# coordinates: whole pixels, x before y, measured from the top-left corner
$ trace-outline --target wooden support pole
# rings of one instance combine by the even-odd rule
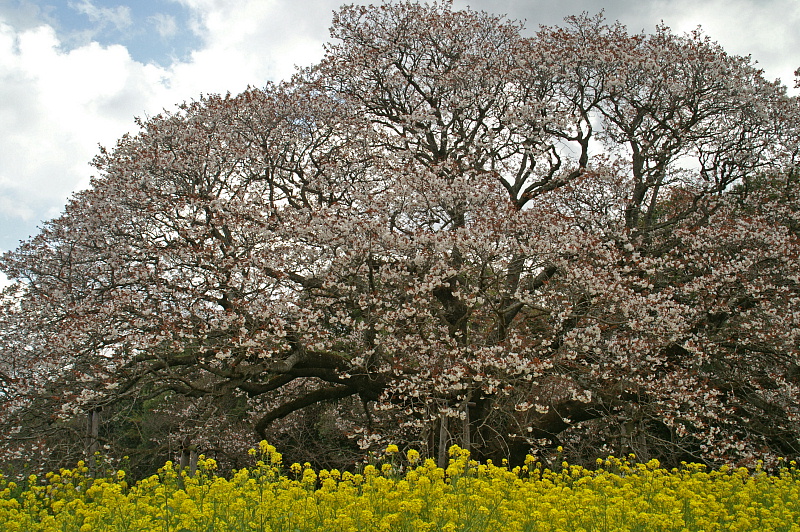
[[[437,460],[437,465],[442,468],[447,467],[448,453],[447,445],[449,437],[448,428],[448,418],[444,413],[440,413],[439,430],[438,455]]]
[[[471,446],[471,437],[470,420],[469,405],[470,407],[469,397],[466,397],[463,403],[462,410],[463,414],[462,431],[462,448],[469,451]]]
[[[97,476],[99,466],[97,454],[100,448],[99,436],[100,412],[100,408],[92,408],[87,414],[87,427],[85,445],[86,462],[90,470],[90,476]]]

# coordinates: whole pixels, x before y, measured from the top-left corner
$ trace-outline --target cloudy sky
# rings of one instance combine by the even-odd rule
[[[86,186],[92,170],[88,165],[99,144],[111,147],[119,136],[134,129],[133,117],[152,115],[204,93],[239,92],[249,85],[262,86],[266,81],[284,79],[293,72],[294,65],[308,65],[319,59],[332,13],[342,1],[333,0],[0,0],[0,251],[16,248],[20,240],[35,234],[42,221],[58,215],[70,193]],[[770,79],[781,78],[786,85],[793,85],[793,72],[800,64],[800,0],[500,0],[455,0],[455,6],[482,9],[525,21],[530,32],[542,24],[559,24],[566,15],[604,10],[608,19],[622,21],[632,32],[649,31],[661,20],[678,32],[689,31],[700,25],[730,53],[754,56]]]

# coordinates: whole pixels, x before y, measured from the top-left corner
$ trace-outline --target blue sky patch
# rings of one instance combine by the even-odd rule
[[[193,49],[199,48],[202,43],[201,37],[193,31],[191,10],[175,0],[155,0],[132,2],[120,2],[112,0],[23,0],[15,2],[19,8],[33,4],[38,8],[41,20],[55,27],[64,46],[71,48],[95,41],[105,46],[119,44],[125,46],[134,60],[144,63],[155,63],[166,67],[176,61],[185,61]]]

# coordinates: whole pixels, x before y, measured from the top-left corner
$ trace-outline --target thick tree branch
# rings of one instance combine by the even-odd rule
[[[266,438],[266,430],[271,423],[307,406],[326,401],[341,399],[358,393],[357,391],[347,386],[335,386],[316,390],[301,397],[288,402],[261,417],[254,427],[255,432],[262,438]]]

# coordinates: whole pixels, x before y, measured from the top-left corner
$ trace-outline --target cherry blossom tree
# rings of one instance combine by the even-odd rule
[[[575,461],[614,451],[667,460],[747,461],[800,453],[800,332],[797,175],[800,105],[781,84],[766,81],[749,58],[731,56],[699,32],[678,36],[662,25],[652,34],[629,34],[623,26],[584,14],[526,37],[522,24],[485,13],[452,10],[451,5],[399,3],[377,7],[345,6],[335,16],[324,60],[283,83],[230,96],[209,96],[138,123],[141,130],[95,158],[98,176],[34,237],[3,257],[0,267],[18,283],[8,289],[2,306],[2,391],[5,453],[53,452],[54,432],[73,428],[76,453],[103,439],[112,445],[112,430],[82,432],[64,420],[99,412],[104,426],[130,422],[133,405],[148,404],[163,417],[152,438],[234,455],[261,437],[296,436],[311,424],[366,451],[394,440],[439,457],[455,442],[483,456],[517,456],[532,449],[545,455],[560,444]]]

